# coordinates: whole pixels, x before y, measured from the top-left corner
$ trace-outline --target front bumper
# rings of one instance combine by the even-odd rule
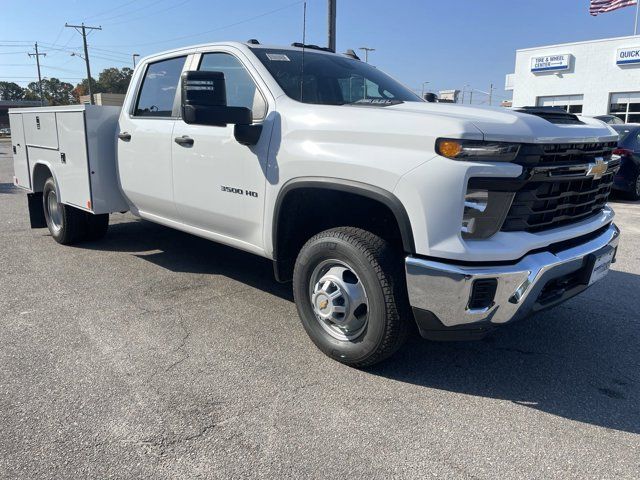
[[[473,338],[484,335],[491,327],[526,317],[532,313],[558,304],[579,293],[588,287],[590,275],[596,255],[618,247],[619,229],[611,222],[607,227],[594,234],[589,235],[580,243],[565,242],[525,256],[515,264],[473,265],[462,265],[412,257],[407,257],[405,263],[409,299],[422,337],[439,339]],[[482,308],[471,308],[475,281],[495,278],[495,293],[492,301]]]

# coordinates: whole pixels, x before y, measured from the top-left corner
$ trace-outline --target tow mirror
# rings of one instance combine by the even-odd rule
[[[232,107],[226,105],[226,87],[225,78],[223,72],[207,71],[187,71],[182,74],[181,83],[181,102],[182,118],[185,123],[225,127],[229,124],[242,125],[250,125],[252,121],[252,111],[245,107]]]

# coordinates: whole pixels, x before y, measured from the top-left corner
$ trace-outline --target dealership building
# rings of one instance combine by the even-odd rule
[[[635,122],[640,123],[640,35],[563,44],[516,50],[515,72],[506,76],[505,90],[513,90],[513,107],[534,106],[550,106],[561,107],[572,113],[588,115],[613,114],[630,123]]]

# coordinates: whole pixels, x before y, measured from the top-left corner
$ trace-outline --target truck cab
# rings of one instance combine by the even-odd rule
[[[367,366],[382,360],[399,348],[415,321],[422,336],[431,339],[478,339],[496,327],[566,300],[603,278],[614,259],[619,235],[607,200],[620,159],[613,154],[618,134],[601,122],[568,114],[428,103],[388,75],[350,55],[340,55],[315,46],[272,47],[253,42],[208,44],[170,51],[140,60],[113,130],[93,128],[92,135],[107,138],[116,145],[111,160],[116,176],[111,187],[126,205],[109,211],[129,210],[136,216],[273,259],[276,279],[293,282],[294,297],[304,327],[319,348],[336,360],[355,366]],[[38,201],[48,225],[67,186],[53,182],[58,196],[49,203],[49,195],[32,175],[28,188],[35,216]],[[110,213],[85,208],[85,215]],[[15,168],[30,171],[21,160]],[[27,158],[35,148],[27,142]]]

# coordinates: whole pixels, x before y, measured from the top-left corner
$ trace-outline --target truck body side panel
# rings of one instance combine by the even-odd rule
[[[11,139],[13,152],[14,168],[14,184],[19,187],[31,190],[31,180],[29,168],[29,163],[24,131],[22,114],[10,114]]]

